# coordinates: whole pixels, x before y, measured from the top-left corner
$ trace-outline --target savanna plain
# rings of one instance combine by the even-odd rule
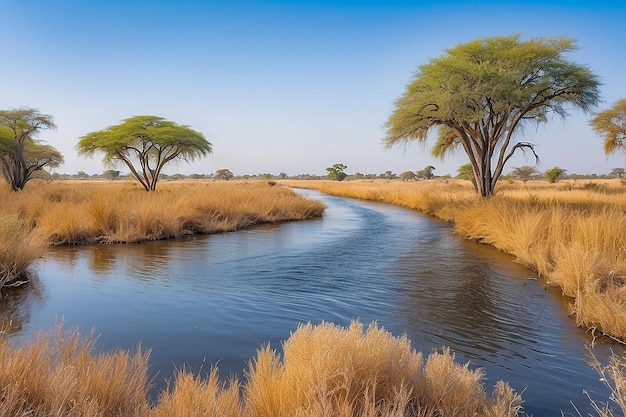
[[[535,270],[547,285],[559,287],[571,300],[572,319],[598,336],[626,340],[626,235],[626,186],[618,180],[562,181],[552,184],[541,181],[500,183],[493,198],[477,198],[470,181],[447,179],[422,181],[378,180],[342,181],[183,181],[163,183],[159,191],[147,193],[130,181],[34,182],[17,194],[3,187],[0,214],[0,285],[3,297],[10,296],[11,286],[27,285],[28,268],[49,245],[125,243],[180,237],[196,233],[222,233],[258,225],[323,216],[324,206],[296,194],[287,187],[314,188],[325,193],[401,205],[452,222],[461,236],[494,246]],[[444,349],[425,358],[404,337],[393,337],[385,329],[356,322],[345,328],[330,323],[301,325],[283,344],[283,355],[263,346],[249,363],[244,379],[222,380],[214,367],[206,378],[181,369],[169,388],[161,393],[157,404],[149,404],[147,371],[150,351],[140,348],[97,354],[93,353],[96,337],[60,327],[40,334],[24,345],[14,346],[7,338],[11,323],[3,321],[0,342],[0,416],[456,416],[521,416],[522,397],[501,381],[490,394],[483,389],[481,372],[456,363],[453,352]],[[592,363],[613,391],[612,400],[624,412],[626,408],[626,359],[614,356],[608,364]],[[593,405],[598,416],[617,416],[615,409],[601,403]]]

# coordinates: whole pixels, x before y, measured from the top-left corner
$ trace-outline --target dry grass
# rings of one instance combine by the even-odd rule
[[[518,416],[521,412],[521,398],[506,383],[498,382],[491,395],[487,395],[482,385],[483,373],[455,363],[451,351],[434,352],[424,361],[422,354],[413,350],[406,337],[396,338],[373,323],[365,331],[362,324],[354,322],[346,329],[327,323],[300,326],[283,345],[284,357],[267,347],[262,348],[251,362],[244,382],[233,379],[227,383],[220,382],[217,369],[212,369],[207,379],[197,377],[185,370],[179,372],[171,388],[162,392],[156,405],[151,408],[146,401],[148,386],[146,375],[149,354],[140,350],[133,354],[123,350],[108,354],[93,355],[94,337],[83,338],[76,332],[65,333],[60,326],[53,335],[41,334],[30,344],[17,349],[10,346],[5,337],[0,336],[0,416],[64,417],[75,416],[93,417],[98,416],[174,417],[217,416],[273,417],[278,416],[336,417],[467,416]]]
[[[327,193],[396,204],[422,211],[454,223],[458,232],[465,237],[491,245],[517,257],[518,261],[532,268],[547,279],[549,284],[560,287],[564,294],[574,298],[573,313],[579,325],[598,330],[622,340],[626,339],[626,232],[626,187],[618,180],[549,183],[540,181],[525,183],[504,183],[496,190],[498,195],[489,199],[481,199],[476,196],[469,182],[456,180],[411,182],[370,180],[345,182],[327,181],[287,181],[288,186],[314,188]]]
[[[82,183],[70,183],[34,184],[20,193],[12,193],[5,189],[3,212],[19,215],[29,227],[33,228],[52,244],[99,243],[126,243],[177,237],[194,233],[214,233],[231,231],[262,223],[305,219],[322,215],[324,208],[320,202],[308,200],[283,187],[272,187],[266,182],[183,182],[163,183],[158,191],[147,193],[132,182],[120,181],[116,182],[94,181]]]
[[[139,349],[134,354],[124,351],[92,355],[95,339],[91,336],[83,339],[77,331],[65,332],[60,325],[54,334],[41,333],[29,344],[19,348],[12,347],[5,336],[0,335],[0,416],[66,417],[83,416],[99,417],[146,416],[149,410],[145,395],[149,387],[147,376],[148,353]]]
[[[273,186],[264,181],[246,182],[193,182],[163,183],[158,191],[147,193],[133,182],[119,181],[114,183],[109,181],[40,183],[32,181],[22,192],[13,192],[5,185],[0,188],[0,193],[3,203],[0,216],[0,287],[22,283],[33,260],[40,256],[46,244],[127,243],[177,237],[197,233],[216,233],[232,231],[262,223],[271,223],[320,217],[325,209],[322,203],[306,199],[285,187]]]
[[[328,323],[301,326],[283,345],[283,359],[268,347],[259,351],[256,360],[250,363],[244,390],[246,398],[246,415],[258,417],[289,416],[485,416],[517,416],[521,410],[521,399],[506,383],[499,382],[490,397],[486,394],[482,385],[483,373],[469,369],[467,365],[456,364],[452,353],[446,349],[441,352],[433,352],[424,363],[422,354],[412,349],[407,337],[395,338],[374,323],[364,330],[362,324],[354,321],[347,329]]]
[[[611,393],[608,402],[598,402],[588,395],[593,409],[598,417],[616,417],[626,415],[626,356],[620,356],[613,354],[610,358],[608,364],[604,365],[595,356],[592,344],[589,348],[591,363],[590,363],[600,376],[600,380],[608,387]],[[616,412],[615,405],[617,405],[621,413]],[[583,414],[578,413],[580,417]]]
[[[26,228],[17,214],[0,214],[0,290],[4,287],[18,286],[28,281],[28,268],[34,260],[42,255],[45,247],[45,241],[30,229]]]

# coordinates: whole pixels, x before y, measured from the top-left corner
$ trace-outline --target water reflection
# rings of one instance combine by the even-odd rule
[[[8,333],[19,333],[27,326],[31,315],[31,310],[37,307],[42,301],[43,297],[41,284],[38,276],[33,273],[29,278],[30,282],[26,285],[16,288],[0,289],[0,331],[4,331]]]

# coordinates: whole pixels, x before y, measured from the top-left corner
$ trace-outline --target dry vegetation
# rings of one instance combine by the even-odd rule
[[[618,180],[563,182],[552,184],[540,181],[500,184],[495,197],[484,199],[477,197],[469,181],[455,180],[440,180],[413,182],[371,180],[342,182],[330,181],[287,181],[288,186],[315,188],[325,193],[391,203],[418,210],[454,223],[458,232],[463,236],[488,244],[514,255],[519,261],[535,270],[547,280],[548,284],[560,287],[564,294],[574,299],[572,312],[579,325],[600,331],[622,340],[626,339],[626,232],[626,187]]]
[[[6,186],[0,189],[3,203],[0,216],[0,283],[19,283],[30,263],[39,256],[46,244],[115,243],[126,243],[177,237],[195,233],[215,233],[231,231],[252,226],[256,224],[298,220],[321,216],[325,207],[319,202],[306,199],[283,187],[271,185],[267,182],[193,182],[163,183],[158,191],[147,193],[134,182],[120,181],[62,182],[49,184],[32,182],[21,192],[13,192]]]
[[[0,289],[4,287],[19,286],[28,280],[28,267],[34,259],[42,255],[45,247],[45,241],[37,234],[32,231],[32,229],[26,228],[23,222],[17,214],[0,214]]]
[[[354,322],[346,329],[327,323],[300,326],[284,344],[282,356],[268,346],[259,350],[256,358],[250,362],[244,382],[233,378],[227,383],[220,381],[217,369],[212,369],[208,378],[201,378],[181,369],[171,388],[161,393],[157,404],[151,407],[146,400],[149,387],[147,377],[148,352],[138,349],[133,353],[123,350],[112,353],[93,354],[94,337],[82,338],[78,332],[63,332],[61,326],[53,334],[41,333],[31,343],[19,348],[12,347],[5,336],[0,335],[0,416],[65,417],[73,416],[94,417],[136,416],[157,417],[232,416],[261,417],[290,416],[325,417],[386,416],[492,416],[496,417],[516,416],[521,413],[521,398],[505,382],[498,382],[490,396],[482,386],[483,373],[455,363],[453,355],[447,350],[431,353],[425,361],[422,354],[412,349],[406,337],[396,338],[373,323],[366,330],[361,323]]]

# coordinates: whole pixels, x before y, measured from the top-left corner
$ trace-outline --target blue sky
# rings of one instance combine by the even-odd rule
[[[325,174],[325,168],[339,162],[348,166],[347,172],[372,173],[414,171],[433,164],[436,175],[453,174],[467,159],[461,152],[443,162],[430,157],[429,144],[383,149],[384,124],[416,67],[444,54],[445,49],[480,37],[520,33],[524,38],[563,35],[577,39],[579,50],[568,57],[591,68],[603,81],[601,111],[626,95],[626,56],[623,46],[626,36],[626,6],[620,1],[430,1],[223,1],[82,1],[4,0],[0,5],[0,48],[2,52],[0,108],[30,106],[54,117],[59,129],[42,133],[39,138],[61,150],[67,162],[55,171],[100,173],[105,169],[98,156],[88,159],[77,156],[74,147],[81,135],[113,125],[132,115],[147,114],[160,116],[202,132],[213,145],[214,153],[194,163],[170,165],[166,173],[211,173],[225,167],[237,174]],[[616,167],[626,167],[626,155],[604,156],[602,142],[588,127],[589,116],[574,110],[566,121],[556,119],[541,127],[527,126],[523,140],[539,144],[540,172],[559,165],[570,173],[605,173]],[[507,167],[534,164],[533,158],[519,154]]]

